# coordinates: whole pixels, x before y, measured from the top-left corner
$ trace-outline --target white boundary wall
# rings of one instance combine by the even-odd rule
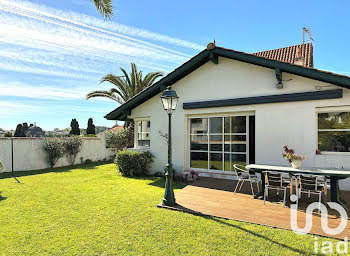
[[[13,138],[14,171],[28,171],[49,168],[46,151],[44,149],[44,144],[45,138]],[[105,136],[103,135],[99,138],[83,138],[84,143],[80,152],[75,160],[75,164],[79,164],[86,161],[88,159],[92,161],[108,160],[112,158],[115,154],[114,150],[106,148]],[[11,138],[0,138],[0,159],[8,172],[12,171],[11,142]],[[70,165],[66,157],[63,157],[57,161],[55,167],[67,166]]]

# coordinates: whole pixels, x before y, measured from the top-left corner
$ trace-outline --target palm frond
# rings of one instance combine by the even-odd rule
[[[103,97],[111,99],[115,101],[116,101],[121,104],[124,103],[122,99],[121,98],[117,96],[113,93],[109,91],[95,91],[88,93],[86,96],[86,100],[91,99],[89,98],[99,97]]]
[[[164,76],[162,72],[151,72],[147,74],[143,80],[144,88],[145,88],[153,84],[157,78]]]
[[[100,83],[107,82],[112,84],[117,88],[112,88],[108,91],[94,91],[90,93],[86,96],[86,99],[97,97],[104,97],[109,98],[118,102],[122,104],[127,101],[146,88],[150,86],[154,83],[156,79],[163,76],[163,72],[152,72],[147,74],[143,78],[143,71],[138,71],[137,67],[135,63],[131,63],[131,69],[129,74],[124,68],[119,68],[125,76],[117,76],[112,74],[108,74],[100,79]]]
[[[110,20],[113,15],[113,9],[112,0],[91,0],[94,4],[97,10],[104,18]]]
[[[123,80],[120,76],[112,75],[114,74],[109,74],[101,78],[100,83],[107,82],[108,82],[116,86],[127,99],[130,97],[129,87],[126,83],[124,78]]]
[[[134,94],[134,84],[132,82],[131,78],[124,68],[120,68],[124,75],[125,83],[126,81],[125,86],[128,90],[127,90],[128,92],[128,94],[131,98]]]

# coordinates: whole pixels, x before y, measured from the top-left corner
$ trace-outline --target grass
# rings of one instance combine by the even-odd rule
[[[72,168],[60,168],[30,173],[22,173],[18,179],[21,183],[11,178],[7,178],[5,174],[0,177],[0,188],[3,199],[0,203],[0,255],[184,255],[312,255],[314,239],[312,235],[297,235],[290,231],[282,230],[224,219],[203,217],[157,208],[156,205],[162,200],[164,180],[160,178],[125,178],[118,173],[114,164],[91,164]],[[184,186],[180,183],[175,183],[175,188],[180,189]],[[318,237],[319,243],[326,240]]]

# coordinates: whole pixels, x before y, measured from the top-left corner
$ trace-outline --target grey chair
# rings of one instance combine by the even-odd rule
[[[244,166],[236,164],[234,165],[233,165],[237,178],[238,181],[235,188],[234,193],[235,194],[237,190],[238,186],[239,187],[238,192],[240,191],[244,183],[245,182],[249,182],[250,184],[252,195],[254,195],[253,183],[256,183],[258,191],[259,193],[259,182],[255,172],[249,171],[246,170]]]
[[[283,173],[273,172],[263,172],[264,177],[265,181],[264,200],[264,205],[266,202],[266,198],[268,197],[269,191],[270,189],[277,190],[277,194],[278,196],[280,191],[283,191],[283,207],[285,207],[286,203],[286,198],[287,188],[291,188],[292,184],[292,176],[290,176],[286,177]]]
[[[324,193],[326,199],[328,186],[326,177],[314,175],[297,175],[297,182],[296,186],[297,194],[297,208],[298,206],[298,202],[301,197],[302,194],[308,194],[309,199],[312,193],[318,195],[319,203],[319,207],[318,212],[320,212],[321,206],[322,197],[322,193]]]

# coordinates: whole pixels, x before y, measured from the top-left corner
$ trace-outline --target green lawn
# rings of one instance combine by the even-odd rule
[[[301,236],[289,231],[216,218],[203,217],[157,208],[156,205],[162,200],[164,180],[157,178],[126,178],[119,175],[114,164],[92,164],[71,168],[61,168],[36,172],[32,175],[19,177],[20,184],[11,178],[6,178],[6,174],[0,177],[0,188],[3,199],[0,203],[0,255],[138,255],[283,255],[307,255],[313,252],[314,237],[309,235]],[[183,188],[181,184],[175,183],[177,189]],[[318,238],[319,243],[324,238]]]

